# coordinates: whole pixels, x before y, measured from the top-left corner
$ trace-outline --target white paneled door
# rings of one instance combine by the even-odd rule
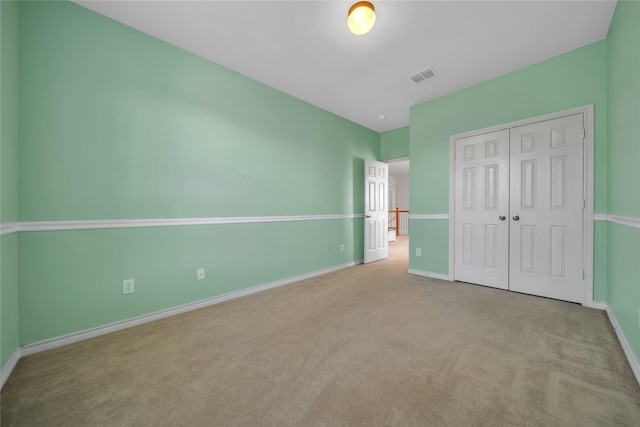
[[[511,129],[510,157],[511,181],[510,237],[511,241],[510,262],[510,290],[582,303],[583,262],[582,258],[584,193],[583,188],[583,116],[580,114],[519,127]]]
[[[388,258],[388,164],[370,160],[365,160],[365,193],[364,258],[364,263],[368,263]]]
[[[509,222],[507,218],[509,211],[509,130],[503,130],[457,140],[455,146],[456,176],[457,190],[455,196],[455,280],[475,283],[508,290],[508,278]]]
[[[455,140],[454,271],[455,279],[520,292],[582,303],[583,291],[583,262],[582,258],[584,194],[583,176],[584,136],[583,113]]]

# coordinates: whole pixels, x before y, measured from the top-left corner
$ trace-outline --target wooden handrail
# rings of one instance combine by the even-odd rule
[[[394,209],[396,210],[390,210],[387,212],[391,213],[395,213],[395,228],[396,236],[399,236],[399,213],[407,213],[410,211],[408,210],[399,210],[399,208]]]

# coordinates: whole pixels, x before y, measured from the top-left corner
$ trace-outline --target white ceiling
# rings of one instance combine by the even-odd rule
[[[576,48],[606,38],[616,1],[582,0],[560,1],[389,1],[373,0],[377,16],[376,24],[370,33],[360,36],[351,35],[346,26],[347,12],[353,1],[168,1],[80,0],[76,3],[303,100],[379,132],[409,125],[409,107]],[[407,77],[431,65],[439,76],[416,85]]]

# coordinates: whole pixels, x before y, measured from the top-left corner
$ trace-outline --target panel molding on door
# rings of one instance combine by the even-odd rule
[[[503,130],[455,140],[456,196],[454,203],[455,209],[455,259],[455,279],[503,289],[508,289],[508,231],[509,223],[505,220],[509,214],[509,190],[508,186],[509,166],[509,130]]]
[[[465,255],[459,241],[464,234],[458,219],[462,197],[456,190],[463,180],[457,150],[458,141],[505,130],[510,131],[509,152],[509,212],[506,216],[509,230],[508,290],[582,303],[587,306],[593,306],[593,282],[594,122],[594,105],[589,105],[452,136],[450,140],[450,181],[449,268],[453,280],[485,284],[459,273],[458,258]],[[477,239],[479,235],[490,245],[495,231],[488,227],[484,231],[484,237],[467,226],[467,240]],[[542,122],[548,122],[544,139],[538,133]],[[474,174],[465,178],[473,185],[480,175]],[[518,153],[517,168],[511,158],[514,152]],[[467,194],[467,203],[474,203],[473,195]],[[549,213],[541,213],[540,206],[545,206]],[[485,169],[485,179],[489,179],[490,170]],[[467,249],[467,260],[474,253]],[[515,179],[525,185],[513,185]],[[469,148],[467,157],[475,150]],[[487,256],[486,261],[491,262],[493,257]],[[514,233],[519,236],[515,239],[511,238]],[[539,156],[540,150],[546,154]]]
[[[388,164],[371,160],[365,160],[364,182],[365,186],[365,204],[364,239],[364,264],[388,258]]]
[[[510,153],[511,187],[510,201],[512,216],[510,223],[510,240],[511,244],[509,286],[510,290],[580,303],[583,298],[583,269],[582,254],[583,232],[583,138],[583,114],[570,116],[541,122],[511,129]]]

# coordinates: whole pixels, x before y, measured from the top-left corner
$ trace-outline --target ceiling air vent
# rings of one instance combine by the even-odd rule
[[[431,78],[437,76],[437,74],[435,71],[432,67],[429,67],[425,69],[418,72],[414,74],[409,77],[414,83],[419,83],[423,81]]]

